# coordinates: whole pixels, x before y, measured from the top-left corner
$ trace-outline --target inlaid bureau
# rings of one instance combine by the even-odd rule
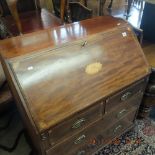
[[[147,63],[142,50],[128,23],[120,19],[105,16],[67,25],[28,35],[7,40],[1,43],[1,58],[6,76],[8,80],[18,108],[24,123],[33,143],[34,147],[40,155],[90,155],[94,153],[99,149],[110,142],[114,138],[131,129],[137,114],[150,73],[150,69]],[[22,42],[26,38],[32,39],[32,41]]]

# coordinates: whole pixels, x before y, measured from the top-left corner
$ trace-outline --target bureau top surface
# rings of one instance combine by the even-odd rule
[[[91,35],[97,33],[101,31],[105,31],[115,27],[118,24],[124,23],[125,22],[121,19],[117,19],[109,16],[106,16],[102,17],[98,17],[79,22],[76,22],[72,24],[66,24],[62,26],[39,31],[23,35],[0,41],[0,53],[6,58],[10,58],[35,52],[35,53],[41,49],[46,48],[51,48],[57,45],[61,45],[61,44]]]
[[[96,101],[100,100],[130,84],[140,79],[149,74],[149,68],[142,51],[128,24],[122,21],[122,25],[119,24],[107,31],[100,29],[98,33],[86,36],[81,39],[78,39],[74,41],[62,44],[53,48],[45,49],[40,52],[20,56],[9,59],[8,63],[17,83],[27,107],[36,126],[39,131],[43,131],[53,126],[83,109],[94,104]],[[90,30],[94,24],[98,25],[102,22],[99,17],[99,22],[93,19],[90,23]],[[71,35],[72,31],[68,31],[68,35]],[[66,34],[67,28],[63,27]],[[79,27],[77,31],[80,31]]]

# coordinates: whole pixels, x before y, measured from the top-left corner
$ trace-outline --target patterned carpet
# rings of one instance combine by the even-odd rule
[[[94,155],[155,155],[155,122],[153,119],[147,118],[149,119],[141,120],[136,120],[134,129],[133,130],[126,133],[120,137],[113,140],[111,144],[108,145],[102,149],[97,153]],[[18,112],[14,109],[7,113],[2,117],[1,115],[0,120],[0,155],[27,155],[31,154],[31,149],[25,136],[22,123]]]
[[[134,129],[133,130],[126,133],[120,137],[115,139],[112,143],[100,150],[96,155],[155,155],[155,123],[154,121],[150,119],[145,119],[147,120],[136,120]]]

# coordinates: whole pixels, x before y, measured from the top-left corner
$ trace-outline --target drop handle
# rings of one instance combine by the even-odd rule
[[[132,93],[131,92],[127,92],[121,96],[121,101],[125,101],[132,96]]]
[[[72,125],[72,129],[76,129],[82,126],[83,124],[86,120],[85,118],[82,118],[78,120]]]
[[[113,130],[114,134],[118,132],[122,127],[122,125],[118,125],[114,130],[114,132]]]
[[[121,110],[117,115],[117,118],[120,118],[124,116],[128,111],[127,109],[125,109]]]
[[[85,135],[81,135],[81,136],[77,138],[74,142],[74,144],[77,144],[75,145],[82,143],[83,141],[86,137]]]

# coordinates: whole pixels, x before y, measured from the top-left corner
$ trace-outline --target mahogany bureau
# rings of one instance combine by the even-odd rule
[[[116,19],[112,17],[104,16],[55,28],[38,32],[4,41],[1,44],[1,58],[6,76],[8,80],[18,108],[26,128],[30,136],[38,155],[90,155],[94,153],[100,148],[107,144],[114,138],[120,135],[126,131],[132,128],[140,105],[150,72],[150,70],[140,46],[128,23],[120,19]],[[31,39],[26,42],[27,38]]]

